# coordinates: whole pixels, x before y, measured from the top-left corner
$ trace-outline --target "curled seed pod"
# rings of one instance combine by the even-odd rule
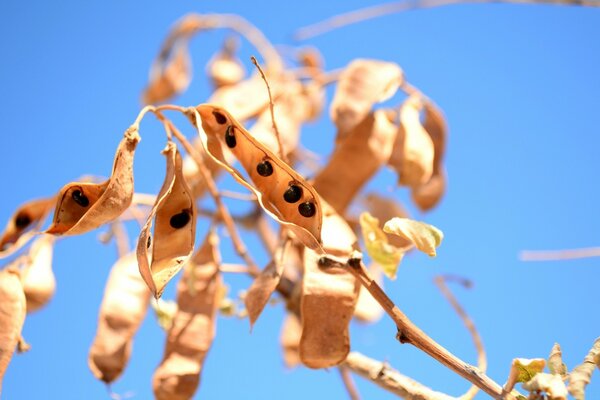
[[[397,64],[375,60],[358,59],[351,62],[340,75],[337,88],[330,107],[330,115],[338,130],[337,140],[341,140],[355,128],[371,111],[374,104],[387,100],[394,95],[403,81],[403,72]]]
[[[299,352],[299,345],[302,329],[300,319],[295,315],[289,312],[285,317],[282,327],[280,337],[280,343],[282,347],[284,364],[289,368],[295,367],[301,363]]]
[[[327,368],[338,364],[345,359],[350,349],[349,324],[354,312],[359,292],[360,284],[350,272],[342,268],[331,268],[319,266],[320,255],[307,247],[304,252],[304,273],[302,282],[301,303],[302,333],[300,343],[300,358],[303,364],[311,368]],[[348,258],[356,245],[356,236],[347,223],[328,206],[323,223],[323,247],[328,254],[344,258]]]
[[[174,142],[168,142],[167,147],[163,152],[166,157],[167,165],[165,179],[156,201],[139,236],[137,247],[137,256],[141,275],[155,297],[159,298],[168,282],[186,263],[194,248],[196,220],[196,212],[195,201],[183,177],[181,157]],[[152,259],[149,263],[148,254],[148,243],[152,243]],[[155,226],[153,236],[150,236],[153,222]]]
[[[223,108],[204,103],[194,110],[193,121],[197,127],[201,139],[208,154],[221,165],[240,183],[255,193],[261,206],[269,215],[292,231],[304,245],[314,249],[320,249],[322,216],[319,195],[307,181],[272,152],[259,142]],[[223,147],[228,147],[244,168],[251,179],[253,184],[246,181],[240,172],[228,164],[223,155]],[[284,200],[284,194],[292,184],[302,189],[302,194],[297,202],[291,203]],[[266,160],[270,162],[274,170],[272,175],[265,177],[260,175],[257,171],[257,166]],[[308,214],[300,212],[298,204],[310,204],[304,208],[309,207],[314,212]],[[232,135],[235,139],[235,146],[231,147],[233,140],[226,138]]]
[[[192,70],[187,41],[182,39],[169,51],[172,53],[168,60],[162,60],[154,65],[151,71],[150,76],[149,83],[142,95],[142,104],[152,104],[166,101],[175,96],[181,93],[187,89],[192,79]]]
[[[88,356],[88,366],[96,378],[105,382],[110,383],[117,379],[125,369],[132,350],[133,337],[139,328],[146,314],[150,299],[150,293],[140,275],[138,270],[136,254],[132,252],[119,259],[112,268],[105,287],[104,296],[100,308],[97,331]]]
[[[215,335],[217,312],[224,288],[219,271],[218,237],[212,232],[207,236],[203,245],[193,257],[191,262],[186,266],[177,287],[177,311],[174,316],[172,325],[168,332],[164,356],[153,377],[153,390],[157,400],[184,400],[191,399],[199,384],[204,361]]]
[[[214,86],[218,88],[237,84],[243,79],[246,74],[245,68],[242,63],[236,56],[236,53],[238,45],[236,38],[230,38],[224,42],[221,50],[211,58],[207,64],[206,71]]]
[[[62,188],[57,197],[54,215],[52,223],[46,232],[55,235],[73,235],[85,233],[113,220],[119,216],[129,207],[134,193],[133,170],[133,162],[135,149],[140,139],[136,128],[129,128],[120,143],[115,156],[111,177],[106,182],[99,184],[80,182],[69,183]]]
[[[39,227],[54,205],[55,199],[52,197],[48,198],[36,199],[25,203],[20,206],[11,217],[8,222],[3,233],[0,237],[0,251],[4,250],[7,245],[16,243],[23,234],[29,230]]]
[[[344,213],[346,209],[364,184],[373,177],[382,166],[386,164],[391,154],[394,142],[397,135],[397,126],[389,121],[384,111],[379,110],[370,114],[349,133],[344,140],[338,143],[328,163],[317,175],[314,182],[314,187],[329,204],[335,208],[338,213]]]
[[[56,282],[52,267],[52,259],[53,253],[54,237],[50,235],[43,235],[37,239],[32,245],[29,255],[29,263],[25,268],[23,275],[23,287],[26,298],[27,306],[27,313],[36,311],[46,305],[53,296],[56,288]]]
[[[431,178],[433,172],[434,152],[434,146],[430,136],[424,128],[420,120],[420,113],[423,107],[423,103],[421,99],[418,95],[411,95],[402,105],[400,111],[400,127],[392,155],[388,164],[398,172],[399,178],[398,180],[399,184],[412,187],[416,187],[427,183]]]
[[[6,370],[19,341],[26,314],[26,302],[20,277],[20,273],[18,269],[10,267],[0,272],[0,395],[2,390],[2,381]]]

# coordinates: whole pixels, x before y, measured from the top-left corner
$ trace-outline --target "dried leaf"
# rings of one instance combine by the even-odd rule
[[[441,243],[443,239],[443,232],[431,225],[421,222],[405,218],[398,218],[396,217],[386,222],[383,229],[384,232],[400,236],[410,241],[421,251],[433,257],[436,256],[436,249]]]
[[[56,282],[52,267],[52,259],[53,253],[54,237],[50,235],[41,235],[32,245],[29,254],[29,262],[23,273],[23,287],[26,298],[27,308],[27,313],[36,311],[46,305],[53,296],[56,288]]]
[[[380,266],[387,277],[395,280],[397,269],[405,253],[405,249],[401,249],[389,244],[387,236],[379,225],[379,220],[370,215],[368,212],[361,213],[359,221],[361,226],[362,233],[365,243],[366,250],[370,257]]]
[[[153,309],[159,326],[164,330],[168,332],[168,331],[172,326],[174,317],[177,311],[178,307],[176,302],[171,300],[157,299],[157,301],[151,303]]]
[[[2,381],[6,370],[19,341],[26,314],[26,302],[20,278],[20,273],[18,269],[10,267],[0,271],[0,395],[2,390]]]
[[[209,233],[203,245],[193,257],[192,261],[187,265],[177,287],[177,298],[178,310],[174,317],[172,326],[168,333],[164,357],[153,377],[153,390],[157,400],[183,400],[191,399],[199,384],[204,360],[209,350],[215,335],[217,312],[223,284],[219,272],[218,237],[213,233]]]
[[[25,203],[20,206],[11,217],[8,222],[4,231],[0,237],[0,253],[7,248],[7,245],[15,244],[22,235],[31,229],[38,229],[50,211],[55,201],[54,197],[48,198],[36,199]]]
[[[409,214],[395,198],[382,196],[376,193],[368,193],[362,201],[366,210],[374,217],[381,221],[387,221],[395,217],[410,218]],[[386,234],[390,244],[398,248],[405,248],[412,247],[412,243],[408,240],[402,237],[394,235]]]
[[[377,302],[366,288],[361,285],[357,302],[354,315],[358,321],[365,323],[374,323],[381,319],[384,313],[384,310],[381,305]],[[368,266],[369,274],[378,285],[383,289],[383,281],[382,270],[380,266],[375,263],[369,267]]]
[[[397,128],[387,117],[385,111],[380,110],[369,114],[347,134],[345,139],[338,143],[328,163],[315,178],[314,186],[321,196],[331,204],[338,212],[343,214],[348,206],[360,190],[377,172],[389,159],[397,133]]]
[[[330,109],[330,115],[338,130],[337,141],[341,140],[355,128],[371,111],[374,104],[387,100],[394,95],[403,81],[403,73],[398,64],[374,60],[356,59],[349,64],[340,75],[337,88]]]
[[[166,157],[167,166],[165,179],[156,201],[140,234],[137,246],[137,256],[140,273],[156,299],[161,296],[167,283],[186,263],[194,248],[196,221],[196,209],[194,199],[183,177],[181,157],[174,142],[168,142],[167,146],[163,153]],[[148,250],[152,246],[152,261],[148,260]],[[155,226],[153,235],[151,236],[153,222]]]
[[[560,376],[546,373],[542,373],[540,372],[527,381],[522,385],[525,390],[532,392],[536,392],[541,391],[546,393],[549,400],[566,400],[568,395],[566,386]]]
[[[132,349],[133,338],[145,317],[150,299],[150,294],[138,271],[136,254],[132,252],[119,259],[112,268],[106,284],[105,290],[100,309],[97,331],[88,356],[88,366],[96,378],[110,384],[119,377],[127,365]]]
[[[302,177],[272,152],[253,138],[227,111],[219,107],[203,104],[194,109],[195,124],[207,152],[220,164],[240,183],[252,191],[256,196],[262,208],[274,219],[291,230],[303,244],[314,249],[320,249],[322,217],[321,206],[319,196],[313,187]],[[223,155],[223,147],[229,148],[249,175],[254,185],[247,182],[239,171],[229,165]]]
[[[302,334],[300,342],[300,357],[303,364],[311,368],[327,368],[341,363],[346,357],[349,351],[349,324],[354,312],[358,296],[360,285],[351,273],[342,268],[321,267],[319,263],[320,255],[307,247],[304,252],[304,274],[302,283],[301,302]],[[325,217],[323,223],[323,247],[328,254],[335,256],[348,258],[356,245],[356,236],[347,223],[328,206],[323,202],[326,207]]]
[[[142,104],[153,104],[166,101],[186,90],[191,82],[192,76],[192,69],[187,40],[179,40],[175,46],[170,50],[171,54],[170,58],[154,65],[151,71],[150,76],[149,83],[142,95]]]
[[[133,164],[135,148],[140,140],[137,130],[130,128],[126,132],[117,150],[110,179],[103,183],[97,184],[82,182],[74,182],[66,185],[60,190],[57,200],[53,221],[46,233],[58,235],[72,235],[83,234],[115,219],[119,216],[129,207],[134,193]]]
[[[510,372],[509,373],[509,381],[520,382],[527,382],[533,378],[537,374],[542,372],[545,366],[545,360],[540,358],[536,359],[515,358],[512,363]]]
[[[301,362],[299,354],[299,345],[302,329],[299,318],[295,314],[287,313],[282,326],[280,337],[280,343],[282,347],[284,364],[288,368],[293,368],[300,364]]]
[[[427,211],[435,207],[439,202],[443,196],[446,190],[446,175],[443,171],[438,174],[434,173],[427,183],[412,188],[411,197],[412,199],[422,211]]]
[[[562,352],[559,344],[555,343],[551,351],[550,355],[548,359],[548,368],[552,374],[559,374],[564,380],[567,376],[568,370],[562,359]]]
[[[595,340],[595,341],[591,349],[584,359],[583,363],[574,368],[570,375],[568,391],[576,400],[585,400],[585,388],[590,381],[593,372],[596,367],[600,353],[600,337]]]

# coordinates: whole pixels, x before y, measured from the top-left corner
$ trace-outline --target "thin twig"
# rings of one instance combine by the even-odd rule
[[[247,274],[249,273],[248,266],[239,264],[233,264],[223,263],[219,265],[219,271],[223,273],[242,273]]]
[[[130,250],[129,238],[127,234],[122,220],[118,219],[111,223],[111,227],[112,237],[114,239],[117,249],[117,253],[119,258],[124,257]]]
[[[242,193],[226,190],[221,190],[220,193],[222,197],[224,197],[237,200],[248,201],[255,201],[257,200],[256,196],[252,193]]]
[[[346,389],[351,400],[360,400],[361,397],[359,393],[350,371],[349,367],[342,363],[338,368],[342,381]]]
[[[554,261],[587,258],[596,257],[600,257],[600,247],[592,247],[590,248],[571,249],[565,250],[543,251],[522,251],[519,255],[519,259],[522,261]]]

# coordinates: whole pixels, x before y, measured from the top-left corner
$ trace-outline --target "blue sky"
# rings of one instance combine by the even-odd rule
[[[469,292],[456,288],[457,295],[478,326],[487,349],[490,377],[503,384],[513,357],[546,357],[555,341],[560,343],[569,369],[580,363],[600,331],[596,307],[600,266],[597,259],[528,263],[517,260],[522,249],[555,249],[600,246],[600,188],[598,184],[600,108],[600,9],[554,6],[493,4],[462,5],[408,12],[347,27],[301,43],[319,47],[329,69],[343,67],[356,57],[389,60],[401,65],[409,81],[435,100],[445,111],[450,129],[447,162],[450,189],[440,206],[426,215],[409,206],[414,216],[442,228],[446,237],[435,260],[415,253],[405,259],[395,282],[385,282],[388,293],[406,314],[426,332],[464,360],[474,363],[476,356],[464,327],[432,284],[432,276],[445,272],[472,278],[476,286]],[[292,30],[335,14],[378,2],[353,0],[328,2],[179,1],[168,5],[164,2],[21,2],[6,0],[0,4],[0,50],[3,55],[0,65],[0,118],[4,130],[0,156],[4,172],[4,194],[0,198],[0,220],[6,221],[20,202],[54,193],[64,184],[83,174],[108,175],[117,143],[140,109],[139,99],[153,57],[172,23],[187,12],[238,13],[259,27],[274,44],[292,45]],[[23,333],[34,349],[14,358],[4,379],[4,399],[107,399],[105,386],[94,379],[87,366],[87,353],[96,329],[97,313],[109,269],[115,260],[115,248],[98,243],[98,232],[59,241],[56,247],[54,267],[58,283],[57,295],[45,309],[28,317]],[[217,337],[206,364],[197,398],[346,398],[337,371],[285,370],[278,342],[283,307],[269,307],[250,334],[247,320],[219,318]],[[394,325],[386,319],[373,326],[352,325],[352,348],[387,362],[404,373],[438,390],[458,396],[469,384],[410,346],[396,343]],[[164,335],[150,313],[136,338],[130,366],[113,388],[118,393],[135,392],[138,399],[151,398],[151,374],[163,355]],[[136,191],[157,193],[164,175],[164,137],[158,124],[150,119],[143,123],[135,167]],[[212,31],[193,40],[194,81],[187,92],[173,102],[187,106],[205,101],[210,92],[204,74],[204,64],[221,43],[225,33]],[[301,141],[307,148],[328,155],[335,132],[326,112],[318,123],[307,125]],[[405,189],[393,189],[394,176],[384,171],[368,187],[409,202]],[[357,377],[363,399],[393,397]],[[233,293],[250,285],[248,277],[227,275]],[[589,398],[600,397],[600,378],[596,372],[589,387]],[[227,240],[223,240],[223,259],[236,262]],[[254,238],[247,239],[250,249],[261,247]],[[245,44],[242,56],[253,54]],[[165,295],[173,295],[173,283]]]

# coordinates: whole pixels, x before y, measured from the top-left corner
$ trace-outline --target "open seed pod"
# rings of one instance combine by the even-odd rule
[[[206,151],[240,183],[252,191],[256,196],[261,206],[269,215],[292,231],[303,244],[313,249],[320,249],[322,216],[319,195],[307,181],[271,151],[259,142],[223,108],[203,103],[195,108],[190,116],[197,128]],[[246,181],[240,172],[228,164],[223,154],[223,148],[228,148],[238,160],[252,180],[253,185]]]
[[[346,357],[350,349],[349,324],[354,312],[359,292],[360,285],[352,273],[342,268],[323,266],[319,263],[320,255],[308,248],[304,250],[304,273],[302,282],[301,305],[302,335],[300,341],[300,358],[303,364],[311,368],[325,368],[334,366],[342,362]],[[345,259],[349,258],[356,245],[357,238],[346,222],[327,205],[323,222],[323,247],[328,254]]]
[[[187,89],[192,79],[192,69],[187,40],[179,40],[175,46],[171,50],[171,54],[168,60],[164,60],[154,65],[151,71],[150,76],[149,83],[142,95],[142,104],[153,104],[166,101],[175,96],[181,93]]]
[[[220,297],[223,290],[223,283],[219,270],[220,258],[218,252],[218,237],[212,232],[207,236],[203,245],[193,257],[191,262],[186,266],[177,287],[177,311],[174,316],[172,325],[168,332],[164,356],[153,377],[153,388],[156,399],[161,400],[187,400],[192,398],[199,384],[204,361],[216,333],[216,320]]]
[[[115,156],[111,177],[106,182],[98,184],[83,182],[75,182],[65,185],[60,191],[57,197],[53,221],[46,233],[57,235],[70,235],[83,234],[115,219],[125,211],[131,203],[134,191],[133,164],[135,148],[140,140],[137,128],[129,128],[120,143]]]
[[[53,296],[56,288],[56,282],[52,267],[52,259],[53,253],[54,237],[50,235],[41,235],[32,245],[29,254],[29,261],[23,273],[23,287],[26,298],[27,308],[27,313],[36,311],[46,305]]]
[[[0,395],[2,390],[2,381],[6,370],[19,341],[26,314],[26,302],[21,281],[19,269],[10,267],[0,271]]]
[[[396,93],[403,81],[403,72],[397,64],[375,60],[361,59],[355,59],[341,73],[333,100],[330,107],[330,115],[337,128],[337,141],[341,140],[355,128],[371,111],[374,104],[387,100]]]
[[[6,226],[4,231],[0,237],[0,253],[11,244],[15,244],[24,233],[32,229],[38,229],[52,208],[55,201],[54,197],[31,200],[21,205],[10,218]]]
[[[137,245],[137,256],[140,273],[151,291],[156,298],[160,297],[166,285],[170,280],[186,263],[194,248],[196,221],[196,213],[195,200],[183,177],[181,157],[175,144],[169,141],[163,153],[166,157],[166,174],[164,182],[156,201],[140,234]],[[150,248],[152,253],[151,261],[149,261],[148,253]],[[154,223],[154,235],[150,234]]]
[[[88,356],[88,366],[96,378],[108,384],[117,379],[123,372],[128,362],[132,349],[133,337],[142,323],[147,311],[150,299],[150,293],[140,275],[138,270],[136,254],[132,252],[119,259],[112,268],[106,284],[104,295],[100,308],[97,331]]]

